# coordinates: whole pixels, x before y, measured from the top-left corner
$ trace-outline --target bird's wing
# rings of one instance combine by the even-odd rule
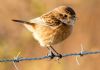
[[[46,25],[44,20],[40,17],[36,17],[38,18],[32,19],[29,21],[31,23],[43,25]]]

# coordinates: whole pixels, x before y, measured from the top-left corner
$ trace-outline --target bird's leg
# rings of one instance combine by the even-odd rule
[[[52,59],[56,56],[55,55],[49,47],[46,48],[49,50],[48,57],[49,55],[51,60]]]
[[[62,55],[57,52],[52,46],[49,46],[49,49],[53,51],[56,55],[58,58],[58,59],[62,58]]]

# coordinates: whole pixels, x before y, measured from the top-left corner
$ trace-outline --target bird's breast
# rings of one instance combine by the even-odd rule
[[[54,28],[46,26],[36,25],[33,33],[34,38],[38,41],[39,41],[40,45],[45,47],[46,46],[53,45],[58,43],[64,40],[71,34],[72,30],[72,26],[64,25],[63,24],[58,27],[52,27]]]

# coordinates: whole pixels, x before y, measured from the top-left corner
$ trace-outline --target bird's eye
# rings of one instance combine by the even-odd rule
[[[67,15],[64,15],[64,17],[67,17]]]

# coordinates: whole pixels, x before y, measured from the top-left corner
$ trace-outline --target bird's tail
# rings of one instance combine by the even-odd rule
[[[21,20],[12,19],[12,21],[21,23],[28,24],[32,25],[32,23],[27,21]]]

